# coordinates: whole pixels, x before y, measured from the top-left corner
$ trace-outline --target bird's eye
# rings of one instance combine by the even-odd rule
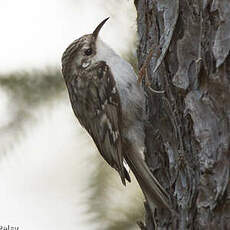
[[[84,54],[85,52],[85,56],[86,54],[88,56],[92,54],[92,48],[88,48],[90,49],[85,50]]]

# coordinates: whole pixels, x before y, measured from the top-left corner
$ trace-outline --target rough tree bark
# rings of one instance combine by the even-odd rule
[[[146,160],[149,167],[160,182],[166,189],[170,193],[174,209],[178,211],[179,217],[173,216],[163,210],[157,210],[153,215],[147,208],[147,216],[145,230],[156,229],[155,224],[160,229],[230,229],[230,196],[229,175],[230,141],[230,59],[229,55],[230,45],[230,0],[136,0],[138,31],[139,38],[138,57],[139,69],[143,66],[148,55],[153,48],[153,54],[146,68],[143,82],[151,84],[146,84],[147,108],[152,127],[146,127],[147,136],[146,141],[147,150],[146,155]],[[152,89],[165,92],[155,93]]]

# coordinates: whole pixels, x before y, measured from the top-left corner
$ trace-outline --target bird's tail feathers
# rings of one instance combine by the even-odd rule
[[[148,202],[154,203],[156,207],[161,208],[166,208],[170,210],[171,210],[170,206],[169,197],[168,193],[165,190],[160,184],[150,171],[143,159],[141,158],[139,153],[131,152],[130,153],[126,153],[126,160],[135,176],[146,198]]]

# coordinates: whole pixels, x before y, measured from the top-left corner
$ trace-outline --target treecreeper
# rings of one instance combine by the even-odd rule
[[[87,131],[92,138],[104,160],[119,173],[121,180],[124,185],[131,180],[125,163],[127,163],[137,180],[151,209],[160,208],[165,208],[171,210],[169,199],[169,195],[152,174],[146,164],[144,159],[145,139],[145,134],[144,129],[147,118],[145,110],[145,96],[143,88],[137,81],[137,77],[131,65],[127,62],[99,38],[99,32],[108,19],[107,17],[96,28],[93,33],[85,35],[72,42],[65,51],[62,57],[62,72],[68,91],[73,111],[80,123]]]

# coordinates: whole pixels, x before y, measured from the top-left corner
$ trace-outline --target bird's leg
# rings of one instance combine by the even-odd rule
[[[150,51],[147,56],[138,74],[138,83],[140,84],[142,82],[143,78],[146,73],[147,67],[149,64],[153,54],[156,47],[157,46],[153,45],[150,50]]]
[[[163,90],[156,90],[151,87],[151,83],[149,79],[149,77],[147,71],[146,72],[146,83],[145,84],[151,92],[161,94],[165,93],[165,91]]]
[[[151,92],[156,93],[164,93],[164,91],[159,91],[155,90],[151,87],[151,83],[149,79],[148,73],[147,72],[147,68],[150,62],[154,52],[155,50],[155,53],[159,53],[159,47],[156,47],[156,45],[153,45],[150,50],[150,51],[147,56],[138,74],[138,82],[140,85],[144,77],[145,81],[145,86],[147,86],[150,90]]]

